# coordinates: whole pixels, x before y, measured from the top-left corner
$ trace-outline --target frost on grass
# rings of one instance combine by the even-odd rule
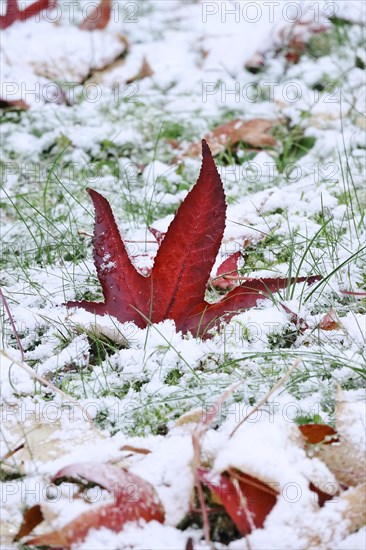
[[[8,318],[3,311],[2,345],[15,361],[2,359],[1,381],[3,424],[2,457],[24,443],[23,447],[3,461],[6,501],[1,525],[7,547],[21,524],[23,508],[35,505],[34,486],[44,487],[56,470],[76,462],[117,460],[155,486],[167,512],[167,524],[127,525],[120,534],[104,529],[90,532],[82,547],[183,548],[190,536],[195,549],[205,548],[200,527],[193,525],[183,531],[175,526],[189,508],[192,485],[191,434],[196,421],[212,411],[219,396],[232,384],[243,382],[220,408],[202,444],[202,464],[221,473],[224,468],[241,468],[262,479],[285,484],[295,480],[304,495],[298,502],[278,501],[262,528],[249,535],[251,548],[356,548],[362,545],[364,530],[350,535],[352,493],[319,509],[306,481],[333,482],[343,471],[342,482],[357,489],[360,469],[348,462],[349,457],[361,457],[364,426],[365,263],[364,116],[364,53],[359,2],[339,2],[339,18],[326,23],[327,32],[312,35],[298,63],[291,65],[278,50],[279,26],[259,24],[244,27],[228,16],[226,27],[216,16],[202,26],[202,4],[174,2],[169,10],[160,3],[141,4],[138,24],[123,27],[131,46],[124,64],[102,75],[100,100],[94,103],[83,100],[81,87],[76,89],[76,103],[69,106],[36,103],[26,113],[3,113],[2,144],[5,169],[2,191],[2,284],[24,351],[25,362],[80,404],[76,406],[32,379],[15,363],[22,359]],[[224,259],[239,250],[242,254],[241,277],[285,277],[318,273],[325,279],[317,288],[297,285],[237,315],[208,342],[178,333],[171,319],[144,329],[80,311],[71,313],[62,305],[69,300],[103,300],[91,255],[92,212],[85,198],[85,187],[93,186],[109,199],[136,266],[150,268],[158,247],[145,228],[151,225],[165,232],[174,212],[192,186],[199,171],[200,159],[184,158],[184,152],[206,134],[235,119],[248,120],[263,118],[280,122],[273,132],[277,144],[270,150],[249,150],[242,142],[219,153],[216,159],[229,204],[224,238],[211,277]],[[343,450],[306,450],[295,433],[296,425],[321,422],[333,424],[346,441]],[[227,435],[299,357],[302,361],[287,382],[242,429],[246,440]],[[69,39],[69,53],[76,49],[83,71],[102,62],[102,57],[116,54],[112,28],[105,47],[84,59],[91,46]],[[262,92],[256,101],[237,101],[235,94],[208,93],[203,102],[202,81],[224,83],[227,90],[258,84]],[[59,528],[85,509],[68,507],[42,502]],[[27,28],[34,36],[35,24],[12,28],[4,41],[16,56]],[[155,73],[124,90],[125,82],[139,70],[144,55]],[[34,42],[22,51],[23,76],[31,88],[34,84],[33,70],[24,67],[40,44]],[[242,67],[257,50],[266,58],[262,72],[250,73]],[[330,332],[319,325],[332,307],[340,325]],[[336,384],[344,387],[343,421],[337,417]],[[302,95],[288,102],[284,93],[295,82]],[[150,455],[120,450],[125,446],[148,449]],[[60,63],[52,62],[52,69],[69,70],[67,59]],[[221,291],[211,287],[207,299],[218,300]],[[246,547],[242,538],[229,544],[231,549]],[[276,82],[272,97],[263,82]],[[175,424],[185,412],[191,421]],[[22,488],[29,490],[25,503],[21,500]],[[48,75],[37,79],[46,86]]]

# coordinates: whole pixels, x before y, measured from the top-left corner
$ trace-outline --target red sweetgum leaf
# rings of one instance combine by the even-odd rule
[[[197,182],[180,206],[161,243],[155,258],[154,265],[147,277],[135,270],[121,237],[108,201],[96,191],[88,189],[94,205],[96,217],[93,240],[94,246],[94,258],[98,277],[102,287],[105,302],[67,302],[67,307],[81,307],[90,312],[100,315],[110,314],[123,323],[131,320],[142,329],[150,322],[157,323],[167,319],[175,320],[176,328],[184,333],[189,331],[197,335],[204,335],[209,328],[220,325],[219,318],[224,316],[226,320],[239,311],[256,305],[258,300],[294,283],[294,279],[267,278],[263,279],[246,279],[217,303],[209,304],[204,299],[207,283],[221,243],[225,226],[226,206],[223,185],[207,143],[202,140],[203,159],[200,174]],[[297,278],[296,283],[306,280],[309,284],[321,277]],[[162,238],[155,232],[158,239]]]
[[[242,535],[248,535],[253,529],[262,527],[266,518],[276,503],[278,494],[273,488],[259,480],[246,474],[233,470],[228,473],[219,475],[217,478],[212,478],[209,470],[199,469],[198,470],[199,478],[212,492],[220,501]]]
[[[111,11],[111,0],[100,0],[100,4],[94,8],[92,12],[87,14],[84,20],[79,27],[82,30],[92,31],[95,30],[101,30],[105,28],[108,24],[110,19]]]
[[[197,183],[189,193],[179,208],[174,219],[170,225],[157,253],[152,272],[154,298],[153,309],[153,322],[159,322],[165,319],[174,319],[178,330],[182,327],[186,317],[195,305],[203,300],[209,276],[219,250],[225,227],[226,211],[225,195],[222,183],[208,145],[204,140],[202,144],[203,159],[201,171]]]
[[[153,520],[163,523],[164,519],[164,510],[153,486],[138,476],[109,464],[84,463],[72,465],[61,470],[53,477],[53,482],[63,478],[80,480],[81,479],[95,483],[108,490],[114,494],[114,503],[94,507],[76,518],[57,531],[35,537],[27,541],[27,544],[32,545],[68,548],[84,540],[91,528],[97,529],[105,527],[118,533],[127,522],[143,520],[148,522]]]
[[[90,312],[100,315],[108,314],[116,317],[120,322],[133,321],[140,327],[144,327],[146,323],[137,311],[143,311],[148,318],[146,306],[150,298],[148,281],[144,276],[137,272],[129,257],[125,246],[122,240],[109,203],[102,195],[91,189],[87,189],[94,205],[96,216],[93,241],[94,245],[94,259],[98,277],[102,287],[105,303],[89,302],[85,301],[79,302],[68,302],[67,307],[81,307]]]
[[[20,10],[18,4],[18,0],[7,0],[6,9],[5,15],[0,15],[0,28],[5,29],[12,25],[17,20],[24,21],[29,18],[35,15],[41,11],[45,9],[49,9],[54,8],[57,4],[57,0],[38,0],[27,7],[23,10]]]

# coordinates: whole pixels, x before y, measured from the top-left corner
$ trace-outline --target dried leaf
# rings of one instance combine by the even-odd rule
[[[80,24],[79,28],[82,30],[92,31],[95,30],[101,30],[105,28],[108,24],[110,19],[111,11],[111,0],[101,0],[99,6],[96,6],[94,10],[89,14],[85,17],[84,21]]]
[[[78,333],[90,335],[93,338],[97,338],[103,340],[107,339],[115,343],[122,348],[129,348],[130,344],[126,337],[116,328],[106,325],[106,326],[99,323],[88,323],[85,325],[76,325],[76,329]]]
[[[336,426],[339,442],[335,444],[325,446],[321,446],[316,455],[326,464],[340,482],[346,486],[356,486],[364,479],[366,468],[365,439],[364,434],[364,408],[362,404],[360,408],[357,407],[358,403],[347,402],[342,390],[339,387],[337,391],[336,408]]]
[[[310,490],[316,494],[317,494],[318,498],[318,503],[319,507],[323,507],[327,501],[329,501],[333,499],[335,495],[334,491],[330,494],[329,494],[323,491],[316,485],[311,482],[310,481],[309,488]]]
[[[362,483],[356,487],[352,487],[342,493],[331,504],[332,514],[327,506],[318,512],[315,525],[321,525],[320,529],[315,528],[314,533],[310,528],[307,534],[307,548],[334,548],[334,544],[329,542],[333,540],[338,542],[340,535],[344,538],[350,534],[357,531],[366,524],[366,483]],[[329,543],[324,546],[324,538]],[[345,546],[341,545],[340,547],[351,548],[350,546]]]
[[[154,73],[151,67],[146,58],[147,57],[143,57],[141,68],[135,76],[130,78],[126,80],[126,84],[130,84],[135,81],[144,79],[144,78],[152,76]]]
[[[22,110],[28,110],[30,106],[23,100],[22,99],[14,100],[9,100],[1,99],[0,97],[0,108],[12,108]]]
[[[204,410],[200,407],[199,407],[188,411],[179,417],[175,422],[175,427],[179,427],[185,425],[194,423],[193,424],[195,425],[199,423],[202,419],[204,415]]]
[[[138,476],[109,464],[84,463],[72,465],[61,470],[51,479],[58,482],[63,478],[79,480],[84,480],[95,483],[106,489],[114,494],[114,503],[95,507],[79,516],[59,530],[33,538],[27,541],[27,545],[49,546],[67,548],[84,540],[91,528],[97,529],[103,527],[119,532],[125,523],[140,520],[150,521],[154,520],[162,523],[164,519],[164,511],[153,486]]]
[[[149,454],[152,452],[148,449],[137,447],[130,445],[125,445],[119,450],[124,451],[130,451],[139,454],[145,454],[143,455]]]
[[[299,316],[291,310],[285,305],[281,303],[280,305],[285,312],[289,315],[290,319],[290,320],[299,330],[302,335],[309,327],[305,320]]]
[[[309,19],[310,20],[299,20],[293,25],[284,28],[279,34],[281,44],[276,51],[283,52],[284,56],[288,63],[293,64],[297,64],[299,61],[302,55],[306,50],[309,38],[315,34],[322,33],[327,30],[327,27],[322,24]]]
[[[341,326],[334,308],[331,308],[328,312],[323,318],[318,325],[320,329],[327,331],[338,330]]]
[[[258,118],[246,122],[240,119],[233,120],[218,127],[206,135],[205,139],[210,147],[213,155],[215,156],[224,151],[229,145],[233,146],[240,142],[244,142],[255,148],[272,147],[276,146],[276,141],[270,132],[275,125],[278,124],[278,121]],[[183,156],[197,157],[200,153],[200,143],[194,143],[189,147]]]
[[[39,504],[33,506],[26,511],[23,516],[23,521],[20,528],[18,532],[14,538],[14,542],[18,541],[23,537],[27,535],[37,526],[43,521],[44,517],[41,508]]]
[[[341,504],[344,503],[344,509],[343,516],[349,520],[348,533],[351,533],[356,531],[365,525],[366,521],[366,483],[364,482],[357,486],[349,489],[343,493],[340,499]]]

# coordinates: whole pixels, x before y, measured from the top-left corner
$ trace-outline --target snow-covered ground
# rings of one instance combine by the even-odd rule
[[[154,485],[165,511],[165,523],[129,523],[119,532],[94,528],[76,548],[183,549],[191,536],[194,550],[207,549],[199,514],[189,521],[193,503],[195,456],[191,435],[210,411],[217,411],[201,440],[201,465],[217,475],[232,468],[278,487],[279,496],[263,527],[244,537],[212,525],[215,548],[245,549],[300,548],[358,549],[366,545],[360,486],[364,472],[366,293],[365,248],[365,7],[355,0],[328,2],[255,2],[152,0],[114,3],[110,24],[103,30],[81,31],[78,27],[88,0],[59,0],[59,11],[11,26],[2,33],[1,49],[2,77],[0,99],[27,103],[28,111],[7,110],[2,113],[1,280],[3,294],[1,342],[2,488],[1,536],[3,548],[23,547],[13,541],[26,509],[40,502],[45,520],[36,533],[56,531],[91,506],[65,492],[52,502],[52,474],[74,462],[117,463]],[[260,118],[276,121],[274,147],[230,146],[215,157],[228,201],[226,231],[214,270],[232,252],[243,251],[241,275],[253,277],[323,276],[322,283],[297,284],[236,315],[207,341],[179,333],[170,319],[146,329],[65,307],[67,300],[102,300],[92,255],[93,210],[85,188],[90,186],[107,196],[135,264],[142,269],[151,266],[157,249],[147,226],[166,231],[174,213],[198,177],[202,158],[185,153],[211,130],[234,119],[252,120]],[[341,463],[308,450],[297,426],[308,423],[331,423],[340,435]],[[293,371],[246,422],[241,422],[291,367]],[[309,482],[336,497],[320,508]],[[297,63],[292,61],[295,35],[295,48],[305,46]],[[293,323],[289,310],[305,321],[307,329]],[[329,312],[335,321],[331,331],[323,321]],[[137,78],[144,65],[150,67],[145,78]],[[221,395],[236,384],[236,388],[221,402]],[[130,449],[149,449],[149,454]]]

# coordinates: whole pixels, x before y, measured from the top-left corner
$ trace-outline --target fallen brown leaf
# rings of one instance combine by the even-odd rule
[[[44,520],[44,517],[41,508],[39,504],[33,506],[26,511],[23,516],[23,521],[20,527],[18,532],[14,538],[14,542],[18,541],[23,537],[27,535],[37,526]]]
[[[338,330],[341,326],[341,325],[337,316],[337,314],[333,307],[328,312],[323,318],[320,322],[318,326],[321,329],[327,331]]]
[[[140,69],[136,75],[126,80],[126,84],[130,84],[135,81],[144,79],[144,78],[152,76],[154,74],[152,69],[145,56],[142,61],[142,64]]]
[[[2,99],[0,97],[0,108],[13,108],[21,110],[28,110],[29,106],[24,100],[20,99],[11,101]]]
[[[317,456],[324,462],[342,484],[349,486],[357,486],[364,478],[366,470],[366,459],[364,445],[361,437],[355,440],[354,435],[356,426],[360,433],[364,432],[363,418],[359,417],[355,413],[354,404],[346,401],[343,391],[339,387],[337,391],[336,408],[336,428],[339,439],[339,443],[329,445],[321,446],[317,452]]]
[[[272,136],[270,132],[275,125],[278,124],[278,121],[258,118],[248,121],[244,121],[240,119],[236,119],[229,122],[218,127],[206,135],[205,139],[208,143],[214,156],[224,151],[229,145],[233,146],[240,142],[244,142],[255,148],[274,147],[276,144],[276,139]],[[192,143],[183,156],[195,157],[200,155],[201,147],[201,142]]]

